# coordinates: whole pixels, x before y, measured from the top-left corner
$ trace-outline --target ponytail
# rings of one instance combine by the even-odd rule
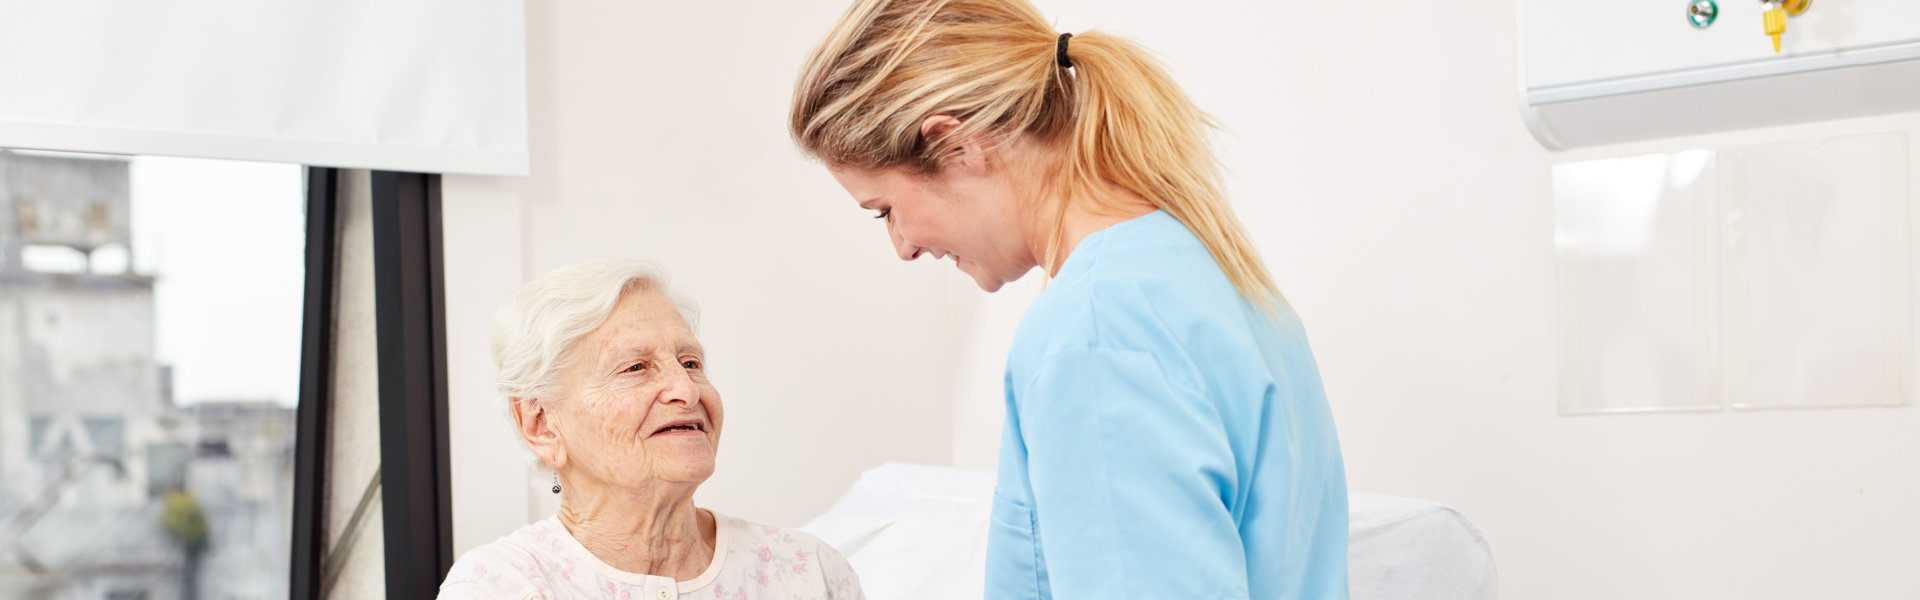
[[[1071,39],[1068,55],[1073,65],[1072,112],[1075,116],[1062,177],[1069,194],[1109,182],[1139,195],[1184,224],[1203,243],[1239,292],[1253,304],[1271,307],[1284,306],[1283,299],[1221,190],[1219,167],[1209,145],[1208,132],[1216,126],[1212,118],[1200,110],[1144,50],[1126,39],[1089,31]],[[1055,265],[1055,250],[1060,232],[1056,226],[1046,263],[1050,272]]]

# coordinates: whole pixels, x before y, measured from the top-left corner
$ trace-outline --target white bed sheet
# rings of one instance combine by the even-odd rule
[[[802,528],[834,546],[846,556],[859,575],[867,597],[872,600],[979,600],[983,597],[986,544],[994,479],[993,473],[920,465],[889,463],[867,471],[832,508]],[[1350,494],[1349,580],[1352,600],[1492,600],[1497,598],[1498,579],[1490,547],[1483,533],[1460,513],[1435,502],[1380,494]]]

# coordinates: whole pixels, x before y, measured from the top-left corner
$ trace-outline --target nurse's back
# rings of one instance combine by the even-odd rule
[[[1341,455],[1319,376],[1298,319],[1288,309],[1264,310],[1245,301],[1190,230],[1164,212],[1155,212],[1092,234],[1082,241],[1023,320],[1007,365],[1008,414],[989,567],[989,598],[1023,597],[1020,583],[1041,580],[1036,597],[1144,597],[1151,588],[1179,597],[1346,598],[1347,497]],[[1032,565],[1000,556],[1023,543],[1035,544]],[[1034,526],[1024,533],[1017,526],[1023,513]]]

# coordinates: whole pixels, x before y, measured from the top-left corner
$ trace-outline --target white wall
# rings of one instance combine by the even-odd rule
[[[1129,35],[1164,54],[1180,81],[1231,130],[1223,138],[1237,209],[1308,326],[1340,427],[1352,488],[1449,502],[1478,523],[1490,535],[1508,598],[1920,598],[1912,567],[1920,558],[1920,408],[1819,410],[1720,414],[1557,417],[1555,313],[1550,166],[1555,162],[1898,130],[1920,140],[1920,114],[1549,154],[1527,137],[1516,109],[1514,14],[1510,3],[1311,3],[1191,2],[1172,12],[1153,2],[1057,2],[1041,5],[1069,31],[1088,23]],[[990,466],[1000,404],[983,396],[955,400],[957,463]],[[1004,347],[969,347],[962,365],[1004,355]],[[962,373],[963,382],[998,374],[998,367]]]
[[[800,159],[784,132],[787,98],[805,53],[840,9],[840,2],[766,3],[749,11],[727,3],[528,2],[528,64],[534,175],[528,179],[447,176],[443,191],[456,548],[463,551],[552,512],[546,472],[531,469],[492,390],[487,338],[494,308],[533,274],[581,261],[616,256],[656,259],[671,269],[675,287],[702,305],[700,332],[727,414],[717,474],[700,491],[701,505],[762,522],[796,526],[825,510],[862,471],[888,459],[941,465],[951,461],[951,398],[959,280],[931,264],[906,265],[892,257],[883,227],[855,206],[820,167]]]
[[[1230,129],[1221,142],[1238,208],[1290,298],[1307,321],[1340,425],[1353,489],[1434,499],[1457,506],[1491,535],[1509,599],[1920,597],[1920,511],[1920,441],[1920,408],[1602,417],[1556,416],[1550,165],[1558,161],[1899,129],[1920,140],[1920,114],[1549,155],[1522,128],[1516,108],[1515,16],[1511,3],[1264,3],[1260,2],[1041,1],[1067,32],[1094,26],[1132,36],[1165,55],[1179,80]],[[490,392],[484,335],[493,306],[529,274],[585,259],[624,254],[663,260],[707,310],[701,336],[712,349],[730,416],[719,475],[703,489],[702,503],[764,521],[796,525],[824,509],[858,471],[886,459],[991,468],[999,429],[999,379],[1010,332],[1037,280],[988,297],[939,266],[894,261],[878,226],[863,219],[820,169],[797,159],[783,131],[786,98],[802,55],[846,5],[838,0],[737,5],[532,1],[528,8],[534,178],[446,178],[449,357],[454,392],[456,545],[465,550],[547,511],[551,497],[536,493]]]

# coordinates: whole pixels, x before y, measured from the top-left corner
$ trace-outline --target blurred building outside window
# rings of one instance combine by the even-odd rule
[[[287,595],[290,558],[295,406],[298,388],[305,221],[303,168],[293,165],[0,150],[0,598],[120,599],[279,598]]]

